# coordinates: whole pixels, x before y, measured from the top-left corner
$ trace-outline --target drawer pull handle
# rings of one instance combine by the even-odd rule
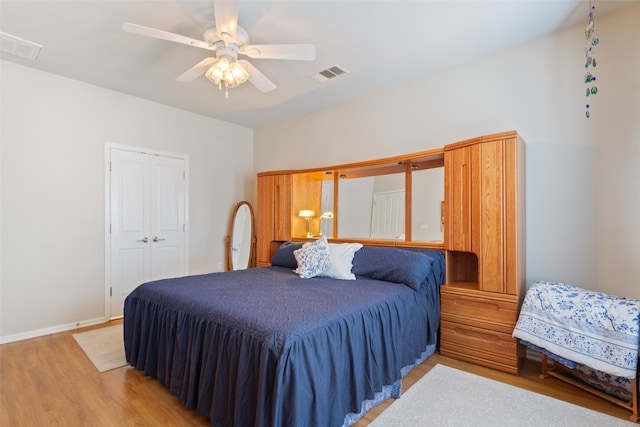
[[[497,336],[490,334],[478,332],[456,327],[455,332],[460,335],[464,335],[484,340],[485,341],[495,342],[499,342],[499,338]]]
[[[454,302],[455,305],[464,306],[489,310],[500,311],[500,306],[496,304],[492,303],[487,303],[478,301],[474,301],[462,299],[455,299]]]

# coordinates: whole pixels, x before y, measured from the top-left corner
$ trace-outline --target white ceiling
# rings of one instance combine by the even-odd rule
[[[317,60],[308,62],[256,59],[249,60],[277,85],[277,90],[262,94],[250,82],[229,90],[229,99],[203,76],[190,83],[175,82],[175,78],[212,53],[203,49],[122,32],[121,23],[129,22],[176,33],[200,40],[205,27],[214,22],[212,0],[166,1],[27,0],[11,1],[0,0],[0,31],[43,45],[43,49],[36,62],[1,53],[2,59],[207,116],[255,128],[286,118],[311,112],[376,90],[399,81],[422,76],[518,45],[572,25],[587,22],[589,1],[561,0],[443,1],[425,0],[300,0],[240,1],[239,23],[249,34],[251,44],[314,43],[317,50]],[[635,4],[640,0],[595,0],[596,30],[598,16]],[[309,77],[335,64],[347,70],[350,74],[320,84]]]

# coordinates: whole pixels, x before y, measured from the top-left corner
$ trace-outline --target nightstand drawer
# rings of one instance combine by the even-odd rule
[[[502,325],[501,331],[507,332],[513,329],[517,320],[517,299],[509,300],[494,298],[465,295],[448,292],[442,288],[441,301],[441,309],[442,319],[472,325],[484,324],[484,326],[489,326],[486,324],[495,324]]]
[[[471,353],[476,350],[490,354],[516,360],[517,358],[517,343],[516,339],[512,337],[510,333],[505,333],[447,321],[441,321],[441,347],[445,348],[449,345],[453,345],[457,348],[468,349]]]
[[[518,374],[519,367],[524,356],[515,354],[511,355],[504,355],[496,354],[454,344],[447,343],[447,345],[440,348],[440,354],[444,356],[459,360],[484,366],[494,369],[513,374]]]

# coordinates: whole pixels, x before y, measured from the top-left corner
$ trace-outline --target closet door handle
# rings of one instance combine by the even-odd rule
[[[154,237],[153,239],[153,243],[154,242],[164,241],[166,239],[162,238]]]
[[[142,238],[144,239],[137,240],[137,242],[141,242],[146,243],[150,240],[146,237]]]

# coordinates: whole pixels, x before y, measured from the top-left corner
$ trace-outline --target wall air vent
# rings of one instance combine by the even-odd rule
[[[6,53],[34,61],[38,58],[43,46],[20,38],[0,31],[0,51]]]
[[[327,81],[348,73],[345,69],[337,65],[331,67],[321,71],[319,73],[309,76],[314,80],[320,83],[323,83]]]

